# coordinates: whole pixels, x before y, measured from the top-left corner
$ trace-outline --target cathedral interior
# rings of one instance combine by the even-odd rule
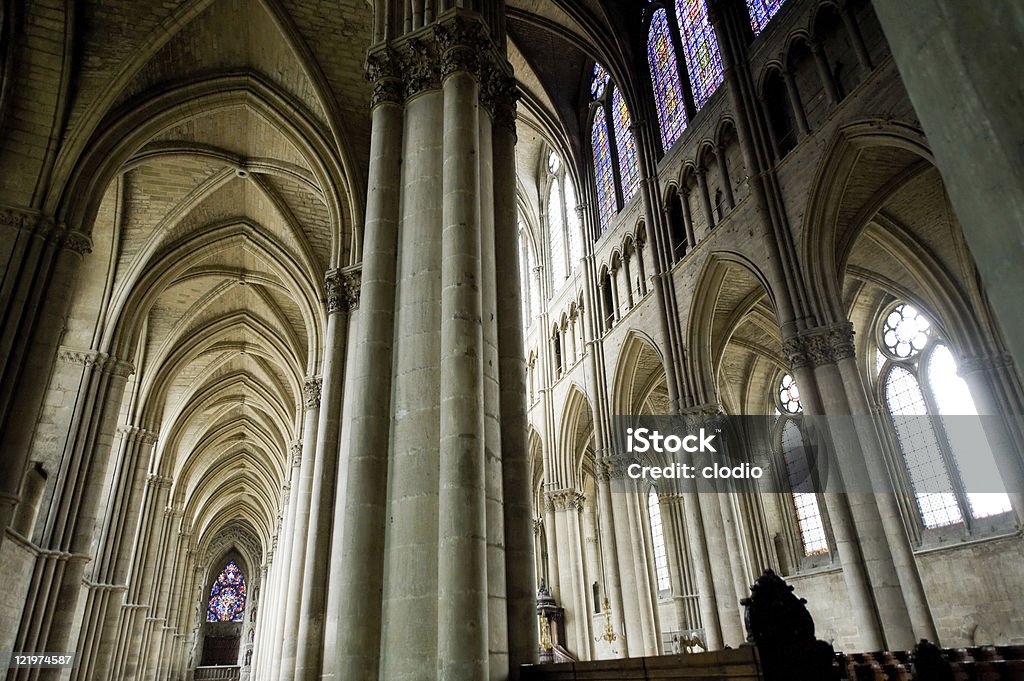
[[[1024,382],[1024,275],[1024,83],[1011,76],[1024,34],[1024,14],[1015,2],[815,0],[0,0],[0,651],[10,652],[6,680],[519,680],[524,665],[677,656],[740,649],[748,639],[742,601],[769,568],[805,599],[818,638],[839,651],[910,651],[922,638],[948,649],[1024,650]],[[672,479],[616,487],[630,458],[617,443],[617,422],[631,415],[755,419],[750,447],[775,463],[772,486],[749,480],[709,494]],[[798,487],[806,418],[858,416],[840,472],[865,465],[875,493],[834,493]],[[984,435],[966,442],[947,425],[949,415],[984,417]],[[74,654],[74,664],[15,665],[24,653]],[[990,469],[999,483],[981,489],[970,480]]]

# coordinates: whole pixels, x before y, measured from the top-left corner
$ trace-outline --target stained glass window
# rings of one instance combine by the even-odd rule
[[[244,577],[237,564],[232,560],[226,565],[213,584],[209,601],[207,617],[207,622],[239,622],[243,621],[246,599],[246,589]]]
[[[676,142],[685,128],[687,123],[682,88],[680,81],[676,55],[670,36],[666,10],[660,9],[653,14],[648,35],[648,57],[663,146],[666,151]]]
[[[795,420],[789,418],[783,427],[782,438],[782,446],[793,506],[796,517],[802,547],[805,556],[819,555],[829,552],[826,534],[817,496],[813,489],[808,462],[800,429]]]
[[[591,87],[591,93],[594,99],[600,98],[603,94],[609,79],[608,73],[600,63],[595,63]]]
[[[616,199],[607,120],[603,108],[597,111],[592,127],[592,143],[594,158],[599,212],[601,229],[602,233],[607,229],[616,213]]]
[[[754,34],[757,35],[764,30],[768,23],[775,15],[779,10],[783,4],[784,0],[746,0],[752,27]]]
[[[620,176],[622,186],[623,202],[627,204],[635,194],[639,186],[640,178],[636,143],[631,130],[631,121],[629,112],[624,98],[617,87],[612,88],[612,111],[615,137],[618,156]]]
[[[706,0],[676,0],[676,11],[680,30],[685,61],[690,78],[695,107],[700,110],[723,80],[723,71],[717,38],[708,17]]]
[[[655,490],[651,489],[648,495],[648,508],[651,530],[655,567],[657,582],[659,591],[668,591],[671,587],[667,558],[667,554],[660,508],[660,503]]]

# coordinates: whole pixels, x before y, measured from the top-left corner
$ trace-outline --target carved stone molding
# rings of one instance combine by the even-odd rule
[[[172,483],[172,478],[155,474],[150,474],[147,479],[147,485],[154,488],[169,488]]]
[[[305,405],[307,409],[319,408],[321,399],[322,385],[322,381],[321,377],[306,377],[304,384],[304,391]]]
[[[456,14],[408,37],[398,39],[389,47],[378,50],[368,56],[365,68],[366,78],[373,83],[371,107],[387,102],[398,103],[423,92],[440,88],[443,79],[455,73],[469,73],[480,85],[480,103],[491,115],[495,123],[514,132],[518,91],[510,64],[492,40],[486,27],[478,18]]]
[[[127,377],[134,373],[135,369],[132,364],[95,350],[76,350],[62,347],[57,356],[60,361],[70,364],[96,368],[112,375]]]
[[[84,233],[68,229],[62,225],[55,223],[53,219],[36,210],[11,206],[0,206],[0,226],[7,227],[31,233],[38,237],[49,241],[58,247],[83,255],[91,252],[92,244],[91,238]]]
[[[69,250],[81,256],[83,256],[91,252],[92,248],[92,240],[86,235],[80,232],[74,231],[66,231],[63,235],[63,241],[62,245],[64,249]]]
[[[439,61],[434,41],[421,38],[417,38],[403,45],[401,53],[403,62],[404,84],[404,95],[407,99],[425,91],[439,89],[441,80]]]
[[[0,207],[0,226],[11,228],[24,231],[33,231],[39,223],[40,217],[39,212],[5,206]]]
[[[118,428],[118,432],[122,434],[131,441],[137,441],[143,444],[155,444],[157,440],[157,433],[141,427],[124,425]]]
[[[351,269],[340,272],[341,290],[344,304],[348,310],[352,311],[359,308],[361,285],[361,269]]]
[[[350,311],[358,308],[361,273],[359,269],[352,269],[340,270],[336,269],[328,272],[325,278],[325,286],[327,298],[327,307],[328,313],[335,313],[341,311]]]
[[[293,440],[290,445],[290,454],[293,467],[297,467],[301,464],[302,452],[302,444],[301,440]]]
[[[385,49],[368,56],[365,68],[365,76],[373,85],[373,90],[371,96],[371,109],[382,103],[401,103],[404,99],[402,76],[403,64],[400,56],[391,49]]]
[[[516,107],[520,95],[514,76],[510,74],[504,64],[500,66],[489,64],[483,67],[481,73],[481,104],[490,114],[495,124],[514,133],[517,114]]]
[[[338,270],[330,270],[326,275],[324,280],[326,295],[326,300],[327,310],[330,315],[343,309],[343,294],[340,274]]]
[[[829,326],[810,329],[783,341],[783,351],[793,369],[819,367],[855,357],[854,332],[850,323],[845,322]]]

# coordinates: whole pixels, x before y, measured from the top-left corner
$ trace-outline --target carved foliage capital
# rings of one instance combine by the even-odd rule
[[[322,387],[322,379],[319,377],[307,377],[304,383],[304,393],[305,405],[307,409],[312,409],[319,408],[320,404]]]
[[[127,377],[134,373],[135,369],[131,363],[120,360],[105,353],[94,350],[76,350],[68,348],[62,348],[58,353],[58,359],[63,362],[86,367],[92,367],[115,376]]]
[[[829,326],[812,329],[783,340],[783,351],[793,369],[817,367],[835,363],[855,356],[854,334],[851,323],[840,323]]]
[[[366,77],[373,85],[373,91],[371,97],[371,108],[383,103],[401,103],[404,98],[402,79],[403,64],[401,56],[392,49],[385,49],[368,56],[365,68]]]
[[[325,286],[327,298],[327,305],[328,313],[333,313],[341,311],[350,311],[358,308],[359,299],[360,279],[361,275],[358,269],[352,270],[331,270],[325,278]]]

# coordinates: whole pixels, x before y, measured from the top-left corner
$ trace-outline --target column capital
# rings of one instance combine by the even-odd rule
[[[319,408],[321,399],[322,385],[322,378],[319,376],[307,377],[304,382],[304,401],[306,409],[314,409]]]
[[[157,474],[150,474],[147,479],[147,485],[154,488],[169,488],[172,482],[170,477]]]
[[[404,99],[404,94],[402,78],[403,65],[401,55],[389,48],[385,48],[368,55],[364,68],[365,77],[373,84],[370,104],[371,109],[381,104],[388,103],[401,104]]]
[[[118,428],[118,432],[131,441],[138,441],[144,444],[155,444],[157,440],[158,434],[157,433],[144,428],[132,425],[123,425]]]
[[[852,326],[848,321],[809,329],[783,340],[783,351],[793,369],[818,367],[855,357],[854,332]]]
[[[66,363],[96,368],[112,375],[127,377],[134,373],[135,367],[131,363],[118,359],[100,351],[91,349],[80,350],[64,347],[58,351],[58,359]]]
[[[324,279],[326,292],[328,313],[332,314],[341,311],[351,311],[358,308],[361,272],[361,268],[333,269],[328,271]]]

